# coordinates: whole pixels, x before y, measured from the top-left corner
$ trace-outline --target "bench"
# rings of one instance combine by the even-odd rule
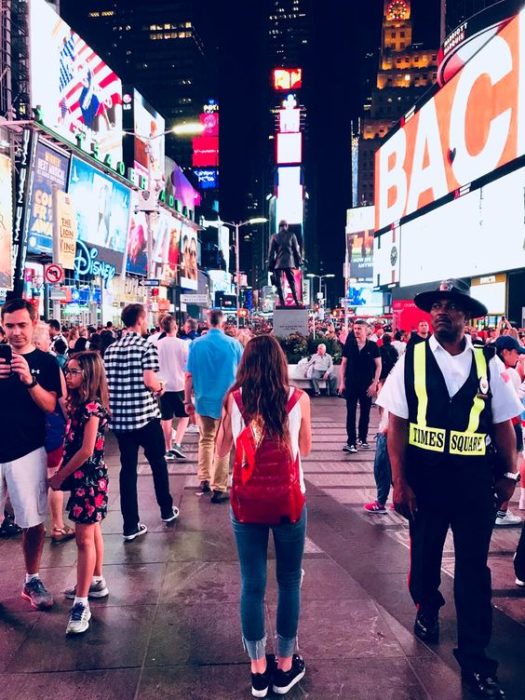
[[[311,389],[310,379],[305,377],[305,367],[296,364],[288,365],[289,380],[291,385],[295,386],[302,389]],[[333,374],[339,382],[340,365],[335,365],[333,369]],[[322,379],[318,379],[320,389],[326,389],[326,381]]]

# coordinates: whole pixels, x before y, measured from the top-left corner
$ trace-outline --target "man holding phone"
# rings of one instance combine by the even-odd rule
[[[1,310],[1,320],[6,333],[8,344],[0,346],[0,501],[5,499],[7,488],[13,508],[16,522],[23,530],[23,549],[26,568],[26,577],[22,595],[37,609],[49,609],[53,604],[53,599],[40,579],[39,569],[45,534],[43,523],[47,513],[47,461],[44,447],[45,435],[45,415],[55,410],[57,398],[61,396],[60,370],[54,357],[37,349],[33,343],[33,330],[39,320],[35,307],[23,299],[14,299],[5,303]]]

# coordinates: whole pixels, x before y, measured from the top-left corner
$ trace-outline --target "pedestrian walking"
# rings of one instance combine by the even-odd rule
[[[219,457],[216,453],[215,444],[216,436],[220,421],[222,405],[227,392],[234,382],[238,365],[242,354],[242,346],[237,340],[224,334],[224,316],[222,312],[213,309],[209,318],[210,330],[206,335],[194,340],[190,346],[185,384],[185,409],[188,414],[196,413],[199,430],[198,461],[198,479],[201,485],[196,495],[212,494],[212,503],[219,503],[228,500],[227,487],[229,468],[229,460],[227,456]],[[193,391],[195,396],[195,406],[192,400]]]
[[[47,513],[47,462],[45,448],[45,416],[56,409],[57,398],[61,397],[61,388],[58,363],[50,354],[37,349],[33,342],[33,331],[38,321],[36,308],[26,300],[16,299],[7,302],[2,306],[1,316],[8,343],[1,346],[0,359],[0,503],[4,502],[8,490],[17,525],[24,530],[22,543],[26,572],[22,595],[33,607],[43,610],[53,606],[53,598],[41,581],[39,572],[45,534],[44,523]]]
[[[487,560],[495,516],[495,493],[499,503],[513,494],[517,476],[515,436],[511,420],[520,410],[520,404],[512,388],[501,376],[502,363],[482,348],[474,348],[465,332],[466,320],[486,315],[488,309],[471,297],[469,288],[462,281],[446,280],[434,291],[418,294],[414,301],[421,310],[430,312],[434,334],[429,340],[409,345],[385,382],[378,403],[389,411],[388,446],[393,475],[395,509],[410,520],[410,592],[417,609],[414,630],[416,636],[428,643],[439,642],[439,610],[445,601],[439,589],[443,548],[448,529],[452,529],[455,546],[455,576],[454,587],[459,641],[454,653],[461,667],[463,682],[480,697],[504,698],[497,676],[497,663],[485,654],[491,635],[491,583]],[[489,443],[497,446],[500,471],[496,473]]]
[[[357,445],[362,449],[369,449],[368,438],[369,419],[372,400],[377,394],[382,365],[379,350],[376,343],[367,339],[369,324],[361,318],[354,322],[353,333],[348,335],[343,350],[343,356],[340,373],[339,392],[346,397],[347,417],[346,423],[347,441],[342,450],[349,453],[357,453]],[[358,402],[360,409],[358,436],[356,432],[356,415]]]
[[[78,552],[76,586],[65,591],[65,595],[73,601],[65,634],[79,634],[88,630],[91,614],[88,598],[105,598],[109,593],[102,571],[104,551],[101,524],[107,513],[108,495],[108,471],[104,461],[105,434],[108,426],[109,397],[103,362],[98,352],[86,351],[77,354],[69,361],[65,371],[68,390],[67,406],[69,419],[62,467],[48,482],[53,490],[70,490],[70,495],[67,505],[70,520],[75,521],[75,535]]]
[[[147,525],[140,523],[137,490],[138,447],[143,447],[145,456],[152,470],[156,499],[160,508],[161,518],[165,523],[173,522],[179,515],[179,509],[174,505],[170,492],[162,429],[160,423],[160,413],[157,399],[162,395],[164,388],[158,376],[159,370],[157,346],[144,338],[147,328],[145,307],[140,304],[130,304],[123,309],[121,317],[126,330],[122,338],[108,347],[104,359],[109,389],[111,424],[119,445],[121,466],[120,477],[120,501],[123,518],[123,536],[126,541],[131,541],[147,532]]]
[[[235,457],[231,495],[231,518],[240,564],[242,589],[241,594],[241,617],[243,641],[251,661],[252,696],[265,698],[271,685],[275,694],[284,695],[306,674],[304,660],[295,653],[300,610],[300,589],[307,516],[304,500],[304,481],[300,458],[309,455],[311,444],[310,400],[304,392],[289,386],[286,358],[276,339],[268,335],[254,337],[247,345],[240,364],[236,381],[225,402],[217,444],[219,458],[227,458],[231,449],[235,445]],[[270,529],[275,541],[277,581],[279,589],[277,615],[277,657],[265,653],[266,641],[264,602],[267,571],[267,550]]]

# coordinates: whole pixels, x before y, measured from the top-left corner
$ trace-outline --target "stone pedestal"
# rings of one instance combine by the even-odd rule
[[[308,309],[304,309],[293,307],[283,307],[274,310],[273,319],[273,323],[274,335],[278,337],[286,337],[293,333],[299,333],[304,336],[308,336]]]

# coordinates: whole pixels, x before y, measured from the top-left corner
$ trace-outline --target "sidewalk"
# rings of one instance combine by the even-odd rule
[[[84,700],[232,699],[249,697],[249,668],[241,642],[239,622],[239,573],[226,504],[212,505],[208,498],[195,496],[196,435],[187,436],[189,462],[170,465],[172,493],[181,510],[180,521],[172,528],[161,523],[148,466],[142,465],[139,479],[141,518],[150,528],[147,535],[131,543],[123,543],[118,498],[118,461],[114,440],[109,440],[111,510],[104,524],[106,555],[105,573],[111,593],[107,601],[92,604],[93,617],[90,630],[80,638],[66,639],[64,634],[70,603],[58,593],[75,580],[75,543],[52,545],[47,539],[41,573],[48,588],[56,595],[56,606],[48,613],[33,612],[19,596],[24,572],[19,541],[0,541],[0,700],[59,700],[80,697]],[[396,513],[373,517],[362,511],[362,504],[373,497],[373,450],[349,456],[340,451],[344,441],[344,401],[322,398],[313,400],[314,450],[305,464],[308,493],[309,521],[299,645],[308,667],[304,682],[290,693],[289,698],[368,700],[432,698],[450,700],[472,697],[462,691],[452,651],[455,641],[452,579],[445,572],[442,589],[448,602],[443,611],[443,642],[431,650],[411,634],[414,612],[406,587],[408,529]],[[500,674],[510,700],[523,698],[522,668],[525,649],[525,594],[515,588],[511,559],[520,531],[515,528],[494,533],[492,559],[496,603],[494,651],[503,663]],[[267,611],[270,646],[274,632],[276,589],[273,565],[268,580]],[[447,544],[444,571],[451,570],[451,544]]]

